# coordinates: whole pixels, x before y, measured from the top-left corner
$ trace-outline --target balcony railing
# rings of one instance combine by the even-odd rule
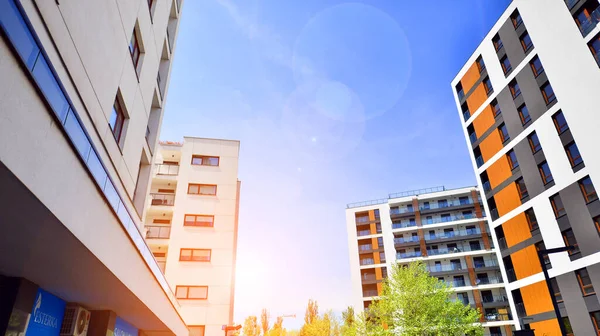
[[[156,164],[156,174],[159,175],[169,175],[174,176],[178,175],[179,171],[179,165],[160,164]]]
[[[363,291],[363,297],[373,297],[378,296],[378,291],[376,290],[365,290],[367,291]]]
[[[421,257],[423,253],[419,252],[407,252],[405,253],[397,253],[396,255],[397,259],[405,259],[410,258]]]
[[[370,221],[368,216],[364,216],[366,217],[357,217],[356,219],[356,223],[368,223]]]
[[[361,277],[362,280],[365,281],[373,281],[377,280],[375,274],[363,274]]]
[[[174,204],[175,195],[173,194],[152,193],[150,195],[152,200],[151,201],[151,205],[158,205],[173,206]]]
[[[447,281],[447,284],[450,286],[454,287],[454,288],[458,287],[462,287],[466,286],[466,284],[465,280],[454,280],[452,281]]]
[[[579,28],[581,32],[584,37],[592,31],[596,26],[600,20],[600,6],[590,13],[589,17],[582,16],[584,17],[583,21],[579,21]]]
[[[446,265],[440,265],[428,266],[427,268],[429,272],[442,272],[451,271],[462,270],[463,268],[461,264],[450,264]]]
[[[374,261],[374,259],[370,258],[368,259],[361,259],[360,261],[360,265],[371,265],[375,264]]]
[[[414,242],[419,242],[419,238],[417,237],[403,238],[405,237],[397,237],[395,238],[394,239],[394,243],[397,244],[407,243]]]
[[[371,251],[373,248],[374,247],[370,244],[366,245],[359,245],[359,250],[362,251]]]
[[[360,236],[366,236],[371,234],[371,231],[369,230],[359,230],[361,231],[357,231],[357,235]]]
[[[483,262],[474,262],[474,268],[478,268],[493,267],[498,267],[499,265],[497,261],[495,260],[487,260]]]
[[[435,202],[428,205],[420,205],[420,207],[419,207],[421,211],[425,210],[440,209],[457,206],[465,205],[469,205],[474,203],[472,199],[468,198],[470,199],[462,200],[458,200],[442,202]]]
[[[481,285],[496,284],[503,283],[503,281],[501,277],[491,276],[486,277],[488,278],[478,278],[476,279],[476,283],[477,285]]]
[[[408,221],[410,222],[400,222],[392,223],[392,228],[395,229],[403,228],[412,227],[416,226],[416,222],[412,222]]]
[[[434,249],[428,249],[427,252],[429,256],[456,253],[474,251],[484,250],[483,249],[481,245],[478,246],[463,245],[459,246],[450,248]]]
[[[485,321],[489,322],[500,321],[510,321],[511,319],[510,315],[509,314],[489,313],[487,314],[485,314],[484,317]]]
[[[401,208],[396,207],[394,208],[390,208],[390,215],[397,215],[407,213],[412,213],[414,212],[414,208],[413,207]]]
[[[433,218],[426,218],[422,220],[422,224],[424,225],[428,225],[441,223],[445,223],[455,221],[471,219],[476,218],[475,214],[471,213],[471,214],[458,215],[448,216]]]
[[[147,239],[166,239],[170,238],[170,233],[171,227],[169,226],[146,226],[147,229],[146,236]]]
[[[425,235],[425,240],[427,241],[431,240],[444,239],[448,239],[456,237],[468,236],[470,235],[481,234],[481,230],[478,228],[474,229],[469,229],[457,231],[446,232],[438,234],[431,234]]]
[[[507,296],[502,295],[490,296],[489,296],[485,295],[487,296],[482,296],[482,302],[485,303],[508,303],[508,299]]]

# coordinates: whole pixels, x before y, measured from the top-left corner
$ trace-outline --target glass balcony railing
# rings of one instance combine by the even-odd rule
[[[398,258],[396,259],[405,259],[410,258],[421,257],[423,253],[419,252],[407,252],[405,253],[397,253],[396,257]]]
[[[475,229],[470,229],[455,231],[447,232],[436,234],[429,234],[424,236],[425,240],[427,241],[431,240],[444,239],[448,239],[456,237],[468,236],[470,235],[481,234],[481,230],[477,228]]]
[[[364,281],[373,281],[377,280],[375,274],[367,274],[369,273],[361,275],[361,279]]]
[[[426,218],[422,220],[422,224],[424,225],[428,225],[442,223],[450,222],[455,221],[471,219],[476,218],[475,214],[471,213],[471,214],[448,216],[433,218]]]
[[[452,280],[454,281],[449,281],[446,283],[450,286],[454,287],[454,288],[458,287],[462,287],[466,286],[466,284],[465,280]]]
[[[487,277],[478,278],[475,280],[477,285],[500,284],[501,283],[503,283],[503,279],[501,277],[493,276],[489,276]]]
[[[412,221],[413,222],[407,221],[405,222],[400,222],[392,223],[392,228],[394,229],[398,229],[403,228],[412,227],[416,226],[416,222]]]
[[[178,175],[179,171],[179,165],[158,164],[155,166],[157,176],[158,175],[169,175],[174,176]]]
[[[423,204],[418,208],[422,211],[424,210],[428,210],[441,209],[458,206],[469,205],[474,204],[473,200],[471,198],[467,198],[469,199],[457,200],[442,202],[433,202],[427,205]]]
[[[151,199],[151,205],[156,205],[173,206],[174,204],[175,194],[154,193],[150,193]]]
[[[148,225],[150,226],[146,226],[147,231],[146,232],[146,238],[149,239],[166,239],[170,238],[170,233],[171,227],[169,226],[160,226]]]
[[[357,231],[357,235],[360,236],[366,236],[371,234],[371,231],[369,230],[359,230],[361,231]]]
[[[375,264],[374,261],[374,259],[370,258],[368,259],[361,259],[360,261],[360,265],[371,265]]]
[[[417,237],[403,238],[405,237],[397,237],[395,238],[394,239],[394,243],[397,244],[408,243],[415,242],[419,242],[419,238]]]
[[[454,247],[447,248],[433,249],[428,249],[427,252],[429,256],[448,254],[458,253],[462,252],[477,251],[483,250],[483,249],[480,243],[479,245],[461,245]]]
[[[359,250],[362,251],[371,251],[373,248],[374,247],[370,244],[366,245],[359,245]]]
[[[427,268],[429,272],[443,272],[460,270],[464,269],[461,264],[456,263],[458,264],[438,265],[432,265],[434,266],[429,265]]]
[[[588,17],[583,16],[586,18],[579,22],[579,28],[581,32],[584,37],[595,28],[600,20],[600,7],[595,9],[595,10],[591,12],[589,17]]]
[[[499,265],[497,261],[495,260],[486,260],[483,262],[474,261],[474,268],[478,268],[493,267],[498,267]]]
[[[390,208],[390,215],[397,215],[407,213],[414,213],[414,209],[413,207],[401,208],[396,207],[394,208]]]
[[[508,314],[492,313],[488,313],[484,315],[484,317],[485,321],[489,322],[500,321],[510,321],[511,319],[510,315]]]
[[[367,291],[363,291],[363,297],[373,297],[378,296],[378,291],[376,290],[365,290]]]
[[[368,216],[364,216],[366,217],[357,217],[356,219],[356,223],[368,223],[370,221]]]
[[[485,295],[483,296],[482,297],[482,302],[485,303],[508,303],[508,299],[507,296],[503,295],[494,295],[496,296],[489,295]]]

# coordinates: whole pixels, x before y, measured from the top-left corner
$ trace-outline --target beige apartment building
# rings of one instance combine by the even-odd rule
[[[188,335],[185,310],[177,300],[144,238],[142,216],[151,177],[150,163],[156,160],[156,147],[168,86],[182,4],[181,0],[52,1],[29,0],[0,0],[0,200],[0,334],[13,335],[152,335]]]
[[[223,326],[233,324],[235,270],[240,183],[238,176],[239,141],[185,137],[183,142],[161,142],[155,155],[150,193],[145,212],[145,238],[176,296],[181,307],[180,312],[185,322],[196,335],[219,336],[224,334]]]

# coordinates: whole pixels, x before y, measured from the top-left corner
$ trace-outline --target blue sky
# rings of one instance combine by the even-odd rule
[[[345,214],[346,203],[386,197],[388,193],[440,185],[458,187],[476,184],[450,86],[451,81],[508,4],[509,0],[381,1],[346,2],[333,0],[282,1],[278,0],[189,0],[184,3],[161,139],[181,140],[184,135],[241,140],[239,177],[242,182],[236,292],[236,322],[241,323],[248,314],[259,314],[262,307],[269,308],[273,316],[298,313],[298,319],[286,321],[288,327],[300,326],[307,299],[317,299],[322,309],[343,310],[350,302],[350,279]]]

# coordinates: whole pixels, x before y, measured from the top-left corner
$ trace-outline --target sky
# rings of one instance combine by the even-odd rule
[[[510,2],[506,0],[443,0],[435,1],[378,0],[351,2],[332,0],[187,0],[183,7],[161,135],[162,140],[181,141],[184,136],[241,140],[239,178],[242,182],[240,208],[235,307],[235,322],[241,324],[247,315],[259,315],[262,308],[267,308],[273,316],[296,313],[298,318],[285,321],[285,328],[300,327],[308,298],[317,300],[321,309],[338,313],[351,304],[350,270],[345,219],[346,203],[387,197],[389,193],[442,185],[453,188],[476,184],[450,83]]]

